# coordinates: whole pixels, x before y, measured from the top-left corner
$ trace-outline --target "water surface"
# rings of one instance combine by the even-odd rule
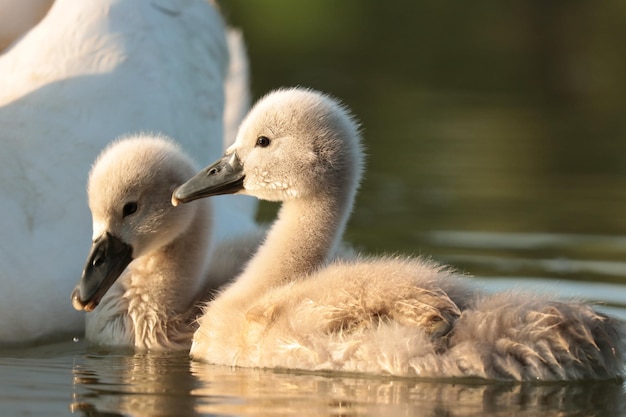
[[[425,380],[371,376],[344,375],[332,373],[310,373],[248,369],[235,369],[190,362],[185,354],[144,354],[88,348],[81,342],[69,342],[21,351],[5,352],[0,360],[0,399],[3,415],[33,415],[62,416],[66,415],[105,416],[129,415],[136,416],[204,416],[227,415],[254,416],[492,416],[565,416],[611,416],[626,415],[624,388],[619,382],[556,383],[546,384],[489,383],[476,380]]]

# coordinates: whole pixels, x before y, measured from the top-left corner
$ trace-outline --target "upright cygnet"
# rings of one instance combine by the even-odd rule
[[[296,89],[275,92],[258,103],[243,122],[234,145],[229,148],[224,158],[178,189],[173,196],[174,203],[222,193],[240,192],[283,203],[278,219],[271,229],[265,242],[241,276],[210,304],[200,322],[202,327],[195,335],[192,356],[211,362],[230,365],[311,369],[328,368],[379,371],[382,364],[364,357],[357,346],[374,345],[388,337],[386,328],[403,325],[424,340],[421,344],[435,349],[461,312],[447,294],[466,295],[466,289],[453,273],[439,266],[420,259],[392,258],[376,258],[337,262],[326,265],[339,243],[351,210],[361,176],[363,158],[357,126],[346,110],[329,97],[311,91]]]
[[[168,138],[140,135],[116,141],[103,151],[96,161],[90,173],[88,183],[88,198],[93,220],[93,244],[79,284],[72,294],[72,302],[75,309],[91,312],[87,317],[86,336],[92,343],[117,346],[132,346],[142,349],[188,349],[193,334],[198,302],[205,298],[210,289],[218,286],[222,282],[208,282],[207,267],[209,259],[210,206],[204,202],[175,209],[170,204],[171,192],[195,171],[193,162]]]
[[[469,282],[441,266],[418,258],[386,257],[329,262],[329,256],[341,238],[359,182],[363,161],[357,125],[346,109],[324,94],[304,89],[282,89],[261,98],[243,121],[235,143],[227,150],[225,156],[178,188],[171,197],[174,204],[225,193],[241,193],[284,203],[264,243],[239,277],[207,305],[193,340],[191,357],[212,363],[237,366],[361,372],[424,377],[473,377],[528,380],[565,380],[589,378],[615,378],[623,373],[624,323],[594,311],[586,304],[554,301],[538,295],[520,294],[485,295],[466,286]]]

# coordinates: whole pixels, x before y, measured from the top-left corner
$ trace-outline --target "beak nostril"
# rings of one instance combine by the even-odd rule
[[[213,168],[209,170],[208,174],[209,176],[214,175],[215,175],[220,171],[216,168]]]

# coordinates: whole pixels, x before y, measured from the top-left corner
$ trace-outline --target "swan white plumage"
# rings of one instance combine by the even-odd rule
[[[406,376],[560,380],[619,377],[623,373],[624,347],[624,323],[596,312],[584,303],[560,302],[533,294],[509,294],[485,295],[469,286],[470,282],[433,263],[415,258],[366,258],[326,263],[343,230],[360,176],[362,155],[357,127],[346,109],[324,94],[302,89],[284,89],[267,95],[255,105],[241,126],[237,139],[222,159],[205,169],[176,190],[172,198],[174,204],[227,192],[236,192],[284,202],[265,242],[240,276],[207,306],[194,337],[190,355],[195,359],[225,365],[380,373]]]
[[[113,138],[139,131],[160,132],[175,139],[201,164],[222,154],[224,94],[229,55],[223,21],[217,9],[204,0],[57,0],[43,20],[0,57],[0,191],[0,227],[7,238],[0,246],[0,318],[0,343],[4,345],[81,334],[84,328],[83,315],[73,310],[67,299],[75,284],[86,254],[84,240],[91,228],[84,185],[92,161]],[[215,201],[213,239],[217,241],[233,229],[244,233],[254,228],[255,201],[245,199],[229,200]],[[237,97],[227,97],[227,106],[247,106]],[[239,73],[232,82],[246,82]]]
[[[79,284],[72,294],[72,303],[76,309],[89,311],[86,324],[86,337],[92,343],[101,345],[131,347],[154,350],[189,349],[200,303],[207,300],[220,285],[240,271],[246,257],[236,259],[210,258],[209,243],[211,223],[210,205],[203,201],[176,211],[170,203],[172,191],[196,171],[194,163],[170,139],[151,135],[136,135],[119,140],[107,147],[97,159],[89,175],[88,196],[93,222],[93,244]],[[207,266],[224,271],[215,276],[208,271]],[[256,245],[258,241],[256,234],[252,243]]]

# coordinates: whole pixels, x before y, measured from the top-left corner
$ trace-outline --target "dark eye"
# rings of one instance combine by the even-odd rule
[[[125,204],[123,208],[123,216],[124,218],[135,213],[137,210],[137,203],[135,202],[129,202]]]
[[[268,137],[264,136],[259,136],[261,137],[258,137],[256,142],[256,146],[262,147],[266,147],[270,145],[271,141]]]

